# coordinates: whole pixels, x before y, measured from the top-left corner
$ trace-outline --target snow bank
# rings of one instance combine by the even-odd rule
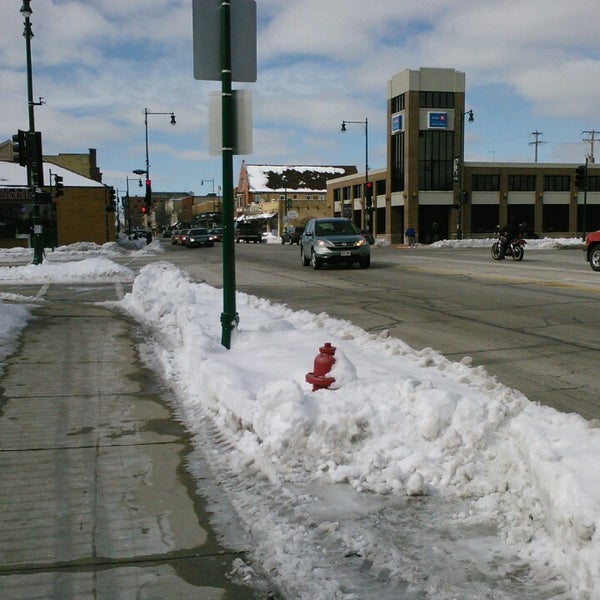
[[[346,482],[357,490],[385,494],[424,494],[473,498],[474,513],[464,519],[493,514],[502,522],[502,534],[521,554],[556,564],[582,597],[600,595],[599,571],[600,557],[600,490],[596,467],[600,443],[600,432],[581,418],[532,404],[519,393],[502,385],[481,368],[471,368],[469,358],[454,363],[428,348],[418,353],[398,339],[372,335],[350,323],[302,311],[296,312],[255,297],[237,294],[240,328],[233,332],[231,351],[220,346],[221,291],[204,284],[192,283],[185,274],[166,262],[144,267],[121,306],[160,331],[158,353],[167,379],[172,382],[182,400],[182,410],[192,429],[207,411],[231,446],[228,456],[232,470],[242,471],[251,467],[265,474],[273,484],[297,481]],[[304,379],[320,346],[328,340],[336,347],[336,389],[313,392]]]

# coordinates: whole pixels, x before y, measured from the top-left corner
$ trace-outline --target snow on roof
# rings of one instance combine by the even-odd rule
[[[355,167],[349,166],[320,166],[306,165],[302,166],[286,165],[246,165],[249,186],[251,192],[283,192],[287,190],[309,193],[325,193],[327,188],[326,182],[330,179],[357,172]]]
[[[44,176],[44,182],[46,186],[50,185],[49,171],[55,174],[63,177],[63,183],[64,187],[104,187],[102,183],[83,176],[70,170],[50,162],[43,162]],[[0,186],[11,187],[22,187],[27,186],[27,172],[26,167],[20,166],[18,163],[10,161],[0,161]]]

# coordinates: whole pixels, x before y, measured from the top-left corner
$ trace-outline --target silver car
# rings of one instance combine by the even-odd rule
[[[315,218],[308,222],[301,238],[300,247],[301,259],[304,266],[310,265],[315,269],[320,269],[323,264],[337,264],[342,263],[349,264],[357,262],[361,268],[368,268],[370,264],[370,246],[366,239],[361,235],[360,231],[348,218]]]

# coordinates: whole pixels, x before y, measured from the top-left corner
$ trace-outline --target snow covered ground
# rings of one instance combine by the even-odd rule
[[[464,599],[469,598],[600,599],[600,424],[538,405],[471,364],[469,357],[453,363],[432,349],[416,351],[398,339],[368,333],[348,322],[297,310],[238,292],[239,329],[233,332],[231,350],[220,346],[222,291],[192,280],[185,272],[162,260],[146,266],[137,274],[110,259],[127,252],[160,252],[159,241],[145,248],[125,250],[115,245],[60,248],[42,264],[0,267],[0,281],[39,282],[115,279],[134,280],[132,292],[113,306],[136,317],[152,334],[152,342],[142,349],[145,357],[168,382],[177,397],[179,413],[194,434],[199,451],[220,480],[212,492],[217,522],[228,544],[249,551],[255,565],[260,565],[288,599]],[[0,293],[0,360],[9,353],[35,299]],[[304,375],[313,370],[312,359],[325,341],[336,347],[332,389],[313,392]],[[235,511],[248,533],[242,540],[227,529],[227,511]],[[528,250],[581,244],[580,240],[530,240]],[[27,251],[0,251],[0,261],[22,262]],[[236,577],[253,579],[252,566],[239,561]],[[491,240],[462,241],[452,245],[491,245]]]

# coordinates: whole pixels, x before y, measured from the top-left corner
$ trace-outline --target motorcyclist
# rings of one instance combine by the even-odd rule
[[[500,229],[501,240],[500,251],[499,255],[498,260],[502,260],[505,259],[505,254],[508,246],[511,241],[520,236],[521,232],[519,224],[516,218],[514,215],[504,227]]]

